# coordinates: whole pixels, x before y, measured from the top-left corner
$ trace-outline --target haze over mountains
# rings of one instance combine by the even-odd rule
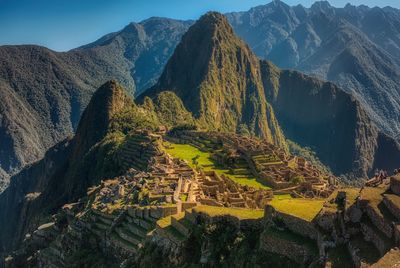
[[[33,46],[4,46],[0,48],[1,121],[0,130],[1,145],[0,156],[0,176],[7,179],[8,175],[17,172],[20,168],[41,158],[46,150],[72,133],[76,128],[81,114],[94,90],[106,80],[114,78],[131,92],[140,93],[154,84],[183,34],[193,22],[158,18],[153,18],[142,22],[130,24],[119,32],[110,34],[93,43],[65,53],[57,53],[41,47]],[[254,8],[249,11],[226,14],[234,30],[250,47],[259,57],[269,59],[280,67],[298,69],[334,81],[343,89],[354,94],[378,128],[393,136],[397,135],[400,110],[397,81],[400,81],[400,43],[399,39],[400,11],[392,8],[369,8],[364,6],[356,7],[349,5],[344,8],[334,8],[325,2],[318,2],[308,9],[300,6],[290,7],[279,0],[266,5]],[[312,146],[314,150],[318,151],[314,144],[303,141],[303,145]]]

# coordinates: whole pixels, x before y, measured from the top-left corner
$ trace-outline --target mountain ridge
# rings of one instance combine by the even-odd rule
[[[36,46],[1,46],[0,83],[2,99],[9,100],[8,104],[1,103],[0,111],[3,116],[0,126],[1,147],[0,156],[1,169],[0,180],[7,182],[10,174],[15,174],[24,166],[41,158],[46,150],[75,131],[81,114],[94,90],[107,80],[115,78],[119,81],[131,92],[137,87],[137,93],[155,83],[169,57],[183,34],[194,21],[179,21],[161,18],[152,18],[139,23],[133,23],[126,31],[132,28],[137,32],[146,33],[144,40],[132,37],[126,45],[120,35],[123,30],[109,34],[90,44],[67,52],[59,53]],[[286,66],[333,81],[342,88],[356,96],[364,106],[375,123],[389,135],[397,137],[398,129],[397,120],[400,109],[397,81],[400,61],[400,41],[397,37],[400,23],[400,13],[398,9],[388,8],[374,8],[348,5],[344,8],[329,7],[329,12],[321,12],[315,5],[313,10],[300,6],[290,7],[281,1],[271,4],[255,7],[248,11],[226,14],[236,33],[244,39],[259,57],[274,60],[278,66]],[[322,59],[299,66],[295,66],[304,57],[308,59],[319,49],[325,50],[324,45],[327,34],[335,29],[323,26],[336,21],[344,21],[351,25],[339,31],[342,36],[348,30],[356,30],[361,34],[356,44],[362,43],[363,53],[359,55],[349,50],[335,56],[333,61],[322,54]],[[42,94],[44,89],[32,81],[32,77],[40,77],[51,93]],[[344,72],[338,72],[339,66],[353,66]],[[373,58],[378,59],[379,65],[373,66],[369,63]],[[24,65],[18,62],[19,58],[32,64]],[[40,105],[30,104],[34,98]],[[390,62],[387,57],[392,57],[394,62]],[[344,41],[342,49],[348,45]],[[67,78],[60,73],[68,73]],[[45,58],[53,59],[46,63]],[[376,18],[380,23],[373,23]],[[134,48],[127,52],[127,47]],[[28,114],[34,115],[32,120]],[[51,66],[58,66],[55,70]]]
[[[228,18],[239,36],[248,42],[257,55],[261,58],[271,60],[281,68],[295,69],[334,82],[348,92],[357,96],[379,128],[389,135],[396,136],[399,131],[398,121],[399,109],[398,99],[399,89],[396,83],[400,78],[399,51],[398,27],[400,20],[400,13],[398,9],[347,5],[343,8],[332,7],[327,1],[314,3],[310,8],[296,6],[292,7],[280,1],[253,8],[247,12],[233,13],[227,13]],[[342,67],[358,62],[353,68],[337,68],[339,61]],[[281,21],[282,16],[286,18]],[[335,42],[331,41],[336,38]]]
[[[69,201],[72,201],[81,196],[96,179],[90,166],[103,159],[95,159],[88,164],[88,157],[96,153],[97,148],[104,147],[105,152],[113,148],[106,147],[118,143],[113,136],[107,137],[111,122],[111,117],[134,104],[123,88],[114,81],[109,81],[97,90],[85,111],[79,125],[76,135],[59,143],[47,151],[43,159],[27,167],[12,178],[10,185],[0,196],[0,226],[2,226],[0,233],[0,240],[5,244],[0,244],[1,248],[9,249],[18,245],[22,240],[25,233],[39,224],[43,216]],[[105,145],[100,143],[105,140]]]
[[[213,130],[236,132],[240,125],[245,125],[253,135],[258,135],[272,143],[285,148],[286,145],[278,123],[276,121],[275,116],[266,99],[263,91],[259,69],[259,61],[244,42],[235,36],[233,30],[224,16],[216,12],[210,12],[201,17],[188,31],[182,38],[181,42],[168,62],[159,80],[155,86],[146,91],[139,97],[139,101],[146,96],[152,97],[165,90],[174,91],[182,100],[187,109],[191,111],[201,126]]]
[[[127,47],[120,35],[121,31],[109,35],[100,42],[88,44],[86,48],[79,48],[66,52],[56,52],[43,47],[30,45],[12,46],[0,46],[0,92],[1,96],[0,107],[1,116],[0,123],[0,168],[5,171],[0,173],[0,179],[4,187],[0,187],[0,191],[7,185],[9,176],[18,172],[21,168],[42,158],[46,150],[72,134],[76,129],[81,115],[95,89],[101,85],[107,80],[116,79],[133,95],[135,88],[140,92],[141,86],[151,85],[156,78],[175,47],[181,36],[186,30],[188,23],[171,20],[169,25],[164,25],[162,20],[156,19],[147,19],[143,24],[135,24],[145,35],[145,41],[138,39],[128,31],[129,42],[136,52],[125,56]],[[107,44],[102,42],[107,39]]]

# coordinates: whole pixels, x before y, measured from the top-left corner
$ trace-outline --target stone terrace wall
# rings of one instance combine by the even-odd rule
[[[240,219],[236,217],[231,215],[211,216],[208,215],[202,212],[198,212],[193,210],[191,216],[197,218],[201,222],[216,223],[222,221],[229,221],[233,223],[238,226],[238,228],[244,230],[257,229],[262,228],[263,224],[263,220],[262,218],[258,219]]]
[[[391,223],[387,222],[386,222],[385,218],[381,215],[370,205],[368,205],[365,209],[366,214],[367,214],[376,227],[380,230],[389,238],[391,238],[393,235],[393,228]]]
[[[371,241],[378,250],[380,255],[383,256],[389,249],[386,244],[384,238],[378,234],[369,226],[365,224],[361,223],[361,226],[362,232],[366,241]]]
[[[391,177],[390,181],[390,185],[391,191],[397,195],[399,195],[400,197],[400,176],[396,175],[398,176]]]
[[[383,201],[388,210],[399,220],[400,220],[400,202],[398,202],[400,199],[396,199],[398,198],[394,199],[390,197],[392,196],[386,196],[385,194]],[[395,196],[393,195],[392,195],[393,198]]]
[[[277,211],[271,206],[268,205],[265,210],[265,216],[266,221],[273,221],[277,219],[283,222],[286,227],[291,231],[302,236],[307,237],[313,240],[318,240],[318,232],[313,223],[294,216]]]
[[[262,235],[260,239],[260,249],[272,253],[278,254],[288,258],[289,259],[295,261],[296,263],[303,264],[309,262],[313,256],[307,247],[299,244],[290,242],[290,241],[267,235]]]

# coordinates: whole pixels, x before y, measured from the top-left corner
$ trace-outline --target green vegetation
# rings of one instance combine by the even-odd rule
[[[65,260],[66,266],[66,267],[77,268],[82,268],[97,267],[102,268],[111,267],[112,265],[112,260],[111,260],[102,254],[101,253],[101,249],[95,249],[92,247],[87,246],[89,247],[82,249],[76,251],[70,256]]]
[[[133,105],[127,107],[120,112],[114,115],[111,121],[110,125],[109,132],[113,133],[114,132],[120,132],[126,134],[133,130],[140,129],[147,129],[154,130],[159,126],[159,122],[156,114],[152,112],[137,106],[133,104]]]
[[[222,207],[208,206],[202,205],[194,208],[193,209],[194,211],[204,213],[212,217],[218,216],[229,215],[237,218],[241,220],[250,219],[259,219],[263,217],[264,215],[264,211],[262,210],[250,209],[232,208]]]
[[[319,199],[310,199],[290,198],[286,198],[274,198],[269,204],[277,210],[281,212],[301,218],[305,220],[309,221],[313,220],[318,213],[319,213],[323,206],[325,200]]]
[[[168,217],[161,218],[161,219],[157,221],[157,226],[159,226],[161,228],[166,228],[171,225],[171,220],[172,216],[166,216]],[[175,218],[178,220],[184,219],[185,213],[183,212],[176,215],[174,215],[174,219]]]
[[[267,102],[260,73],[259,60],[249,49],[241,39],[235,36],[231,27],[224,17],[216,18],[201,19],[187,32],[166,67],[157,84],[148,93],[155,103],[158,95],[163,94],[168,90],[173,90],[176,95],[181,98],[186,108],[190,110],[201,128],[208,130],[227,132],[234,132],[239,131],[243,134],[249,134],[259,136],[281,147],[286,147],[284,136],[275,116],[273,109]],[[179,107],[181,102],[171,99],[170,93],[167,93],[170,100],[166,103],[165,116],[168,120],[171,109],[168,107]],[[213,27],[209,27],[210,23],[209,19],[213,20]],[[183,58],[191,60],[182,61]]]
[[[147,108],[149,112],[153,113],[155,112],[161,124],[165,125],[169,127],[177,126],[182,125],[195,125],[195,121],[190,112],[186,110],[181,100],[174,92],[170,91],[164,91],[157,95],[153,101],[148,97],[145,98],[143,108]]]
[[[180,196],[180,200],[184,202],[186,202],[188,197],[188,195],[186,194],[181,194]]]
[[[307,147],[302,147],[294,142],[290,140],[286,140],[287,143],[289,148],[289,152],[293,155],[297,156],[302,157],[310,162],[315,166],[322,171],[329,174],[332,173],[330,169],[322,163],[316,155],[316,154],[311,148]]]
[[[117,156],[118,152],[126,136],[119,131],[107,134],[105,138],[100,142],[93,147],[85,157],[82,166],[87,169],[90,176],[92,180],[97,180],[108,177],[112,177],[121,172],[121,168],[117,160]]]
[[[192,160],[196,157],[197,165],[202,167],[204,170],[209,171],[213,170],[220,175],[224,175],[229,177],[236,182],[240,184],[262,189],[270,189],[269,187],[256,180],[255,176],[249,175],[232,175],[229,170],[218,167],[212,159],[209,152],[202,152],[197,148],[191,145],[185,144],[180,144],[170,143],[166,151],[174,157],[179,158],[185,160],[194,168],[197,166],[193,164]]]

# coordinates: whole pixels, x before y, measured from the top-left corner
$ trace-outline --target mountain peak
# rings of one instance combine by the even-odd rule
[[[333,9],[333,8],[328,1],[319,1],[315,2],[311,7],[311,10],[325,12]]]
[[[214,34],[218,32],[226,32],[230,34],[234,35],[234,32],[227,19],[223,14],[216,12],[212,11],[205,14],[205,15],[201,16],[199,20],[195,23],[193,28],[202,29],[203,33],[203,34],[208,33],[212,33]]]
[[[254,134],[262,137],[278,145],[285,146],[283,135],[276,121],[272,110],[266,101],[260,73],[260,63],[258,59],[243,41],[234,34],[233,30],[225,16],[216,12],[209,12],[201,17],[185,34],[165,68],[157,84],[143,94],[155,99],[158,94],[164,91],[172,91],[181,99],[186,109],[192,113],[201,127],[212,130],[219,130],[227,132],[235,132],[241,127],[245,126]],[[139,96],[139,102],[145,96]]]
[[[79,154],[79,152],[84,152],[105,136],[108,130],[111,118],[123,109],[128,105],[133,103],[132,99],[128,96],[123,88],[115,81],[111,80],[102,85],[94,94],[89,104],[83,114],[79,123],[75,138],[75,154]]]

